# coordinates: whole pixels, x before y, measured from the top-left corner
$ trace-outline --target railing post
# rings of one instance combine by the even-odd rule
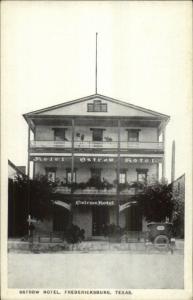
[[[73,118],[72,121],[72,148],[71,165],[71,181],[72,185],[74,181],[74,154],[74,140],[75,126],[75,122]],[[69,222],[71,226],[73,222],[73,211],[74,205],[73,200],[74,202],[73,195],[73,187],[71,187],[71,207],[70,218]]]
[[[120,120],[118,120],[118,135],[117,152],[117,193],[116,210],[116,225],[119,226],[119,210],[120,194],[119,182],[120,178]]]

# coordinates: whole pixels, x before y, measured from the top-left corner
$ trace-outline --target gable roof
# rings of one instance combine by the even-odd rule
[[[51,106],[38,110],[27,113],[23,115],[27,122],[27,118],[31,116],[38,115],[42,113],[46,114],[45,113],[50,111],[53,110],[72,105],[82,102],[92,100],[96,98],[99,99],[115,103],[120,105],[123,106],[137,110],[150,114],[155,117],[158,117],[167,121],[168,121],[170,117],[167,115],[148,109],[128,103],[124,101],[119,100],[106,96],[98,94],[95,94],[88,96],[65,102],[57,105]]]
[[[25,168],[25,166],[17,166],[11,162],[8,158],[8,164],[11,168],[15,170],[17,174],[24,176],[24,177],[27,176],[23,171]]]

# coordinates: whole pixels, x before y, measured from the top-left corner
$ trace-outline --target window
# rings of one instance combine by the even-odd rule
[[[92,131],[92,137],[93,141],[103,141],[103,133],[104,129],[93,128],[91,129]]]
[[[87,106],[87,111],[90,112],[107,112],[107,105],[106,103],[102,103],[101,100],[94,100],[93,103],[88,103]]]
[[[57,181],[56,180],[56,168],[46,168],[46,173],[48,181],[53,182]]]
[[[101,169],[97,168],[95,169],[91,169],[91,178],[94,178],[101,179]]]
[[[73,175],[73,181],[71,180],[72,178],[71,169],[67,169],[66,172],[66,179],[67,183],[75,182],[76,184],[76,170],[74,170]]]
[[[119,183],[124,184],[126,183],[126,170],[121,170],[119,176]]]
[[[137,181],[141,183],[147,183],[147,175],[148,169],[136,169],[137,173]]]
[[[65,133],[66,129],[64,128],[53,128],[54,134],[54,140],[57,141],[64,141],[66,140]]]
[[[138,142],[139,140],[139,131],[141,130],[137,129],[129,129],[127,130],[128,132],[128,141],[131,142]]]

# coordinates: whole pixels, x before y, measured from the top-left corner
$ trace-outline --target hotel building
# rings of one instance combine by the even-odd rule
[[[52,220],[45,222],[47,231],[64,231],[70,220],[84,230],[86,238],[103,235],[105,224],[116,224],[130,231],[140,231],[145,230],[145,222],[139,211],[138,206],[133,199],[133,195],[139,191],[135,182],[151,182],[165,177],[165,131],[169,116],[102,95],[95,94],[89,96],[25,114],[24,117],[28,124],[28,172],[29,176],[45,175],[50,180],[56,183],[51,200],[55,202]]]

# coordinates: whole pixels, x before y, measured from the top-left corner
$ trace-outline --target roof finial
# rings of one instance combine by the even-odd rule
[[[97,95],[97,38],[98,34],[96,31],[96,62],[95,75],[95,92]]]

